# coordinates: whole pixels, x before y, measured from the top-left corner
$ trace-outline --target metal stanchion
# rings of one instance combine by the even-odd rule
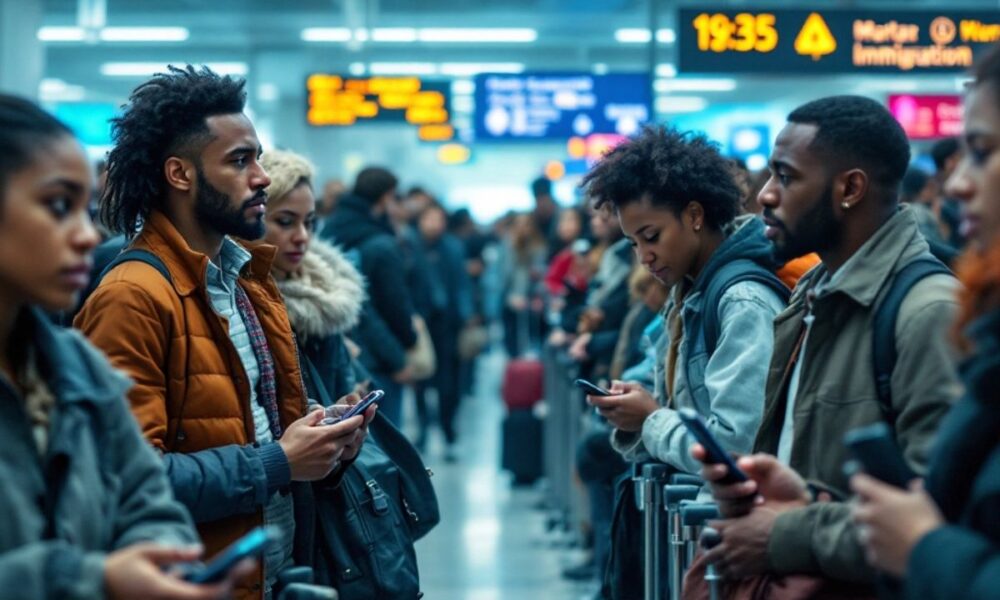
[[[682,501],[680,506],[681,518],[682,539],[684,543],[684,549],[682,553],[682,573],[687,571],[694,560],[698,547],[698,543],[702,529],[707,521],[719,518],[718,506],[714,503],[702,503],[690,501]],[[682,591],[683,576],[678,586],[679,592]]]
[[[671,478],[672,484],[663,487],[663,499],[664,507],[667,513],[669,553],[668,560],[668,575],[669,595],[671,600],[679,600],[681,583],[683,575],[684,545],[681,535],[680,505],[682,501],[692,501],[696,499],[700,490],[700,486],[679,484],[673,483],[682,480],[677,474]]]
[[[721,584],[722,578],[718,573],[714,564],[708,564],[706,568],[706,573],[704,578],[709,587],[710,596],[710,600],[721,600]],[[722,542],[720,533],[711,527],[705,527],[701,533],[700,544],[705,551],[710,550]]]
[[[661,527],[662,507],[662,488],[667,479],[669,468],[664,464],[655,463],[643,465],[641,476],[638,480],[637,501],[643,514],[644,564],[644,600],[661,600],[663,591],[661,580],[662,555],[662,531]]]
[[[699,476],[685,473],[677,473],[671,476],[670,481],[670,485],[686,485],[695,486],[700,488],[704,485],[704,481]]]

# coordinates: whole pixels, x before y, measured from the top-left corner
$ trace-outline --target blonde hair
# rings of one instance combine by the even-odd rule
[[[266,189],[269,199],[268,210],[274,209],[291,192],[300,185],[304,183],[311,186],[315,170],[312,164],[305,157],[289,151],[281,150],[273,150],[264,154],[261,159],[261,164],[272,181]]]

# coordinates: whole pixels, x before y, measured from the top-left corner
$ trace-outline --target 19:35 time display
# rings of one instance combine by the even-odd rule
[[[753,14],[749,13],[740,13],[731,19],[728,15],[720,13],[701,13],[691,23],[698,33],[698,48],[702,51],[710,51],[720,53],[728,51],[743,52],[757,52],[766,53],[774,50],[778,42],[778,34],[775,26],[776,16],[770,13]]]

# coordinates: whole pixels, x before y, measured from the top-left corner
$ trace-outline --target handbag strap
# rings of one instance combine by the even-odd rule
[[[314,363],[300,348],[299,353],[300,364],[304,367],[303,372],[304,378],[311,382],[316,394],[320,398],[315,398],[325,407],[331,406],[336,403],[332,399]]]

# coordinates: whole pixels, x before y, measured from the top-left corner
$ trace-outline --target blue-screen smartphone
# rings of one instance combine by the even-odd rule
[[[232,544],[208,564],[190,571],[184,575],[184,579],[192,583],[199,584],[215,583],[223,580],[236,565],[246,558],[260,558],[270,547],[280,542],[283,536],[280,528],[273,526],[262,526],[254,529]]]
[[[725,464],[728,469],[727,474],[719,483],[729,484],[747,481],[748,477],[736,464],[732,457],[722,447],[714,436],[708,429],[702,418],[693,408],[680,408],[678,412],[680,419],[699,443],[705,448],[708,458],[708,462],[712,464]]]
[[[320,423],[323,425],[331,425],[345,420],[357,415],[362,414],[373,404],[377,403],[386,393],[381,390],[374,390],[369,393],[356,404],[352,406],[342,415],[338,417],[326,417]]]

